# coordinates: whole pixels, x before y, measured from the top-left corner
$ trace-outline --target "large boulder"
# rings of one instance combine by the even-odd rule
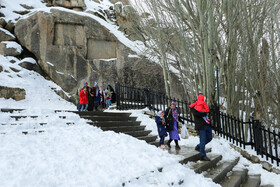
[[[24,19],[18,21],[15,28],[15,34],[21,44],[36,56],[39,65],[51,79],[59,85],[66,91],[74,95],[77,91],[77,89],[84,81],[88,81],[91,85],[95,81],[104,86],[108,84],[114,85],[116,81],[129,85],[133,85],[139,87],[150,87],[164,92],[164,85],[162,71],[160,66],[145,59],[139,58],[131,58],[130,54],[135,54],[134,52],[119,41],[109,30],[94,19],[90,17],[77,14],[73,11],[63,11],[60,9],[51,9],[47,12],[38,12]]]

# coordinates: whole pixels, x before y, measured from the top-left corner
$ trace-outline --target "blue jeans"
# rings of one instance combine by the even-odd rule
[[[78,111],[82,110],[81,109],[81,105],[79,103],[77,107]]]
[[[79,112],[80,110],[83,111],[83,110],[86,111],[88,107],[88,104],[82,104],[80,109]]]
[[[165,136],[162,136],[160,137],[159,146],[164,145],[164,142]]]
[[[197,145],[200,149],[201,156],[204,157],[206,156],[205,149],[205,145],[211,141],[212,139],[212,128],[209,126],[207,125],[203,128],[205,129],[199,130],[199,132],[198,133],[200,137],[200,143]]]

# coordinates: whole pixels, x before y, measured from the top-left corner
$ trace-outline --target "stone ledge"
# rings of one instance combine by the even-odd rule
[[[273,168],[273,166],[269,163],[265,161],[260,161],[260,160],[257,156],[253,155],[250,155],[246,150],[242,150],[242,149],[232,144],[230,144],[231,147],[237,151],[244,157],[248,160],[252,162],[253,163],[258,163],[262,165],[263,169],[268,170],[266,171],[272,172],[278,174],[280,174],[280,170],[275,168]]]
[[[25,99],[26,93],[24,89],[18,88],[13,88],[2,86],[0,86],[0,97],[2,97],[6,99],[10,99],[11,98],[17,101],[19,101]]]

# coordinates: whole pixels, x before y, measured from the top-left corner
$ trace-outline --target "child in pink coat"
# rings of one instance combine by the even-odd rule
[[[198,100],[190,105],[189,107],[191,108],[195,107],[193,108],[199,112],[205,112],[209,113],[209,109],[205,101],[205,97],[201,94],[198,95]],[[208,116],[204,116],[203,118],[208,125],[210,122],[210,120]]]

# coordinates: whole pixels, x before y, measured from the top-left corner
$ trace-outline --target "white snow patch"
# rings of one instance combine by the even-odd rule
[[[56,71],[56,73],[63,75],[65,74],[62,72]]]
[[[129,53],[128,58],[141,58],[137,55],[130,54]]]
[[[5,34],[6,34],[14,38],[15,38],[15,36],[7,30],[2,28],[0,28],[1,31],[5,32]]]
[[[54,64],[50,63],[52,62],[47,62],[48,65],[49,63],[49,65],[54,67]]]
[[[12,48],[17,50],[17,52],[21,53],[23,49],[22,49],[21,45],[16,42],[12,41],[3,41],[0,43],[5,43],[6,44],[6,48]]]
[[[27,62],[33,64],[37,64],[36,60],[32,58],[28,57],[26,58],[25,58],[18,62],[20,63],[17,64],[20,64],[24,62]]]

